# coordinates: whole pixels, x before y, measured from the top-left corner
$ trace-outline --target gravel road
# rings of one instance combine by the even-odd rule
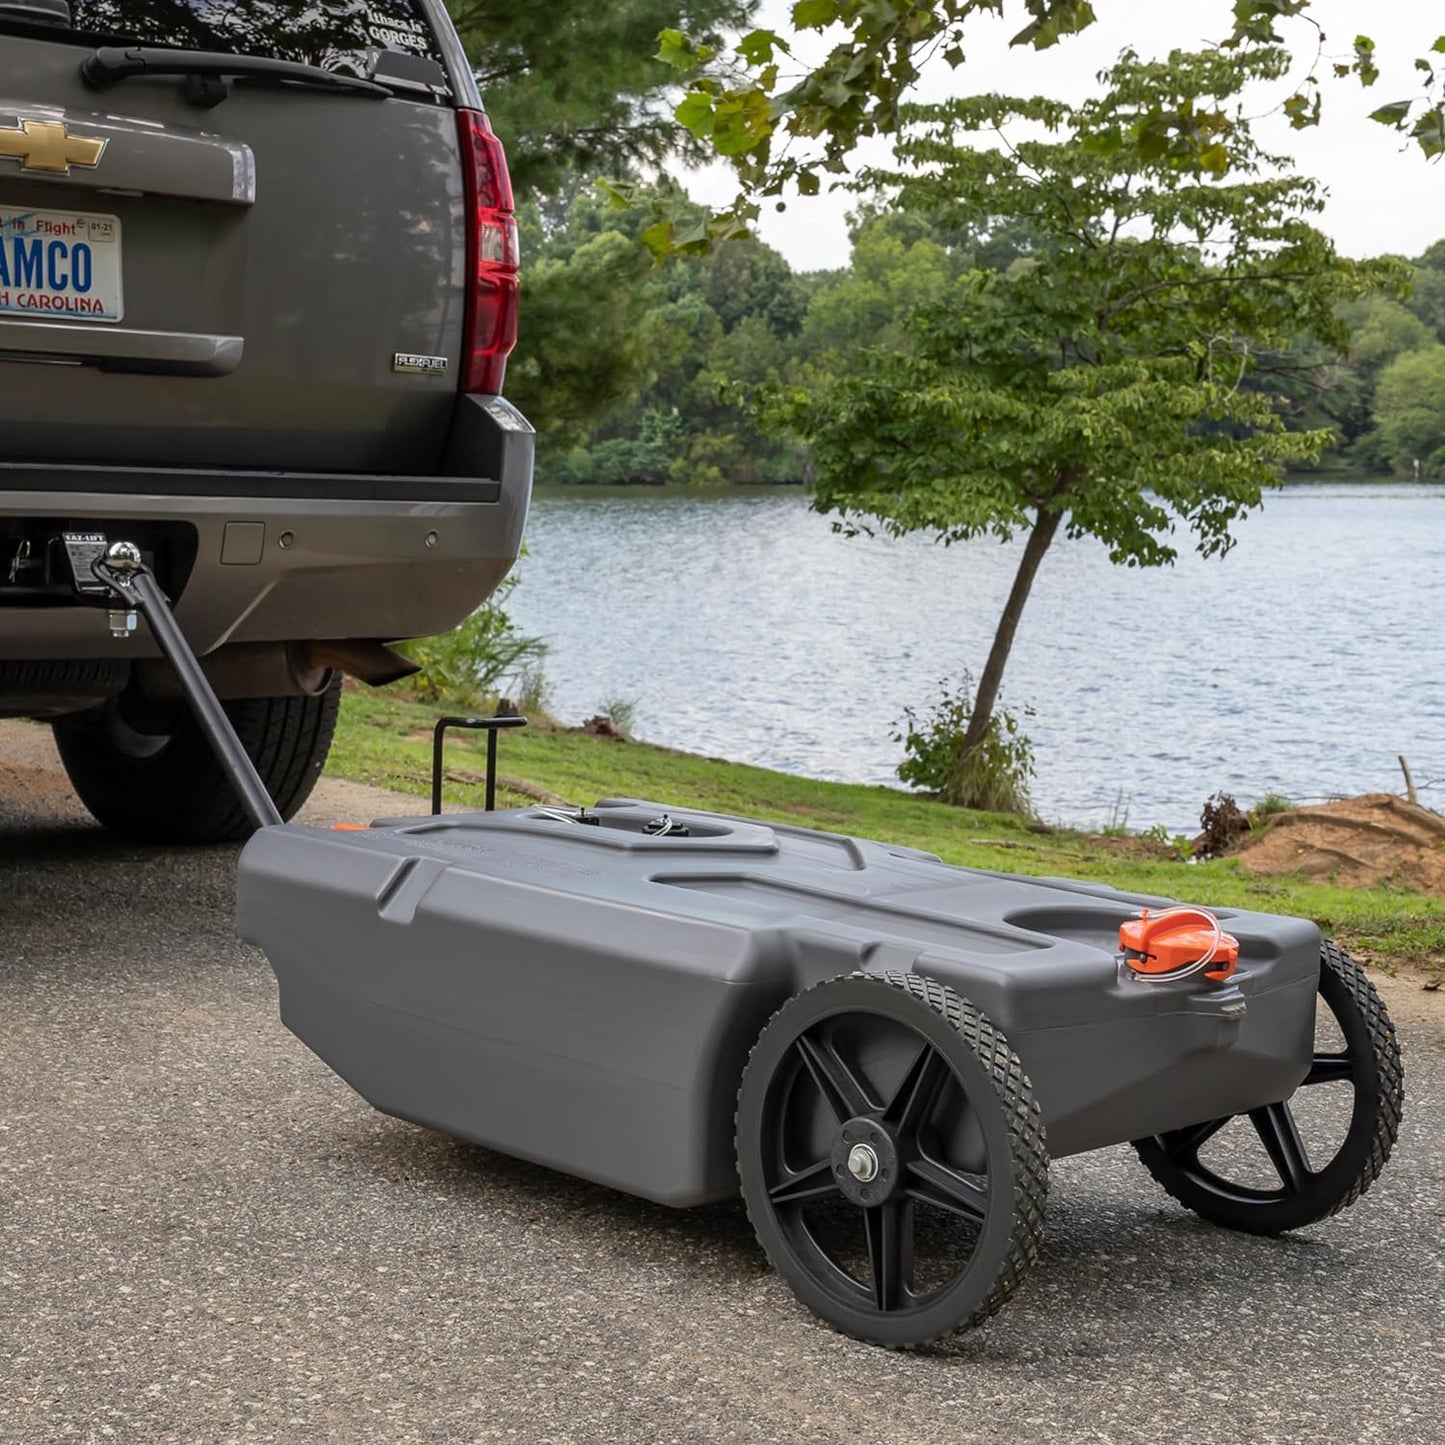
[[[1235,1235],[1201,1224],[1160,1193],[1124,1148],[1057,1163],[1044,1254],[1024,1291],[993,1321],[936,1352],[901,1356],[858,1345],[815,1324],[767,1268],[738,1205],[676,1214],[376,1115],[280,1026],[271,971],[230,929],[232,851],[143,849],[106,840],[71,800],[42,729],[0,723],[0,1441],[820,1441],[1439,1442],[1444,1415],[1445,1011],[1413,981],[1383,981],[1406,1048],[1408,1115],[1394,1163],[1361,1204],[1339,1218],[1278,1241]],[[310,816],[354,820],[398,810],[391,796],[327,781]]]

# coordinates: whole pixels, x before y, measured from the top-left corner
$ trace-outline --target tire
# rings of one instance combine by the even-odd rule
[[[0,716],[48,717],[103,705],[123,691],[130,673],[130,661],[125,659],[85,659],[81,660],[22,660],[0,661]]]
[[[1316,1051],[1310,1072],[1300,1087],[1329,1086],[1338,1099],[1343,1123],[1344,1084],[1352,1086],[1348,1118],[1335,1154],[1317,1168],[1291,1106],[1299,1091],[1287,1101],[1134,1142],[1144,1166],[1171,1196],[1202,1217],[1221,1226],[1258,1234],[1273,1234],[1305,1226],[1336,1214],[1361,1196],[1384,1168],[1397,1138],[1403,1107],[1403,1066],[1395,1032],[1381,999],[1361,969],[1336,944],[1325,942],[1322,951],[1318,996],[1346,1042],[1343,1051]],[[1201,1162],[1200,1150],[1235,1120],[1247,1121],[1257,1138],[1250,1141],[1247,1128],[1234,1131],[1244,1137],[1227,1164]],[[1276,1188],[1264,1188],[1231,1180],[1223,1170],[1231,1166],[1236,1173],[1249,1162],[1240,1145],[1246,1145],[1267,1161],[1280,1182]]]
[[[246,838],[255,827],[188,708],[177,712],[166,733],[141,732],[128,724],[121,709],[113,707],[95,722],[58,721],[52,725],[61,760],[80,800],[102,825],[121,836],[151,842],[193,844],[233,841]],[[226,712],[281,814],[289,820],[308,797],[322,771],[333,736],[339,704],[340,679],[338,674],[322,694],[243,700],[225,703]]]
[[[766,1255],[803,1304],[841,1333],[893,1349],[924,1344],[989,1317],[1003,1305],[1037,1258],[1044,1222],[1048,1161],[1042,1117],[1019,1058],[985,1015],[936,980],[897,973],[853,975],[826,981],[790,999],[765,1026],[744,1070],[736,1117],[738,1170],[748,1215]]]

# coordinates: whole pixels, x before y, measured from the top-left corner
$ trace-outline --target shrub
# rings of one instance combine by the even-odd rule
[[[611,723],[625,736],[629,738],[633,737],[637,704],[635,700],[617,696],[611,696],[603,700],[598,707],[599,715],[605,718]]]
[[[958,806],[1029,815],[1029,783],[1035,774],[1032,746],[1015,713],[1001,705],[996,707],[983,743],[966,756],[960,753],[972,714],[973,681],[966,671],[956,687],[941,680],[938,698],[926,715],[906,707],[901,731],[892,735],[905,743],[905,755],[896,772],[901,781],[937,794],[942,801]],[[1023,709],[1024,717],[1033,716],[1032,708]]]
[[[451,632],[403,643],[400,649],[423,669],[408,684],[418,697],[427,702],[444,702],[470,708],[496,696],[503,681],[511,676],[525,681],[529,672],[538,671],[548,645],[541,639],[520,633],[506,613],[504,603],[518,579],[509,577],[498,587],[493,596]],[[540,696],[540,677],[528,689]]]

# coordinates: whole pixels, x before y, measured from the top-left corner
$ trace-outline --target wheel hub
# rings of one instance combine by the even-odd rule
[[[897,1145],[890,1132],[875,1120],[856,1116],[844,1123],[835,1136],[831,1151],[833,1171],[840,1192],[850,1201],[864,1207],[872,1207],[887,1201],[898,1188],[902,1173]]]

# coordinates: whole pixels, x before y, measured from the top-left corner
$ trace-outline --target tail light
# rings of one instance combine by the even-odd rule
[[[518,304],[518,247],[513,194],[503,148],[482,112],[463,109],[457,112],[468,230],[465,321],[461,373],[461,390],[468,393],[498,394],[502,391],[507,357],[516,341]]]

